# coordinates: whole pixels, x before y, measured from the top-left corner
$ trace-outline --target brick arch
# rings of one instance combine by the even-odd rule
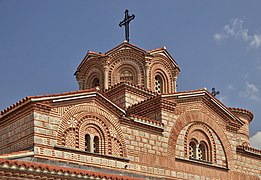
[[[124,61],[124,63],[120,63],[120,62],[115,65],[114,68],[111,73],[111,81],[112,85],[120,82],[120,78],[119,76],[122,71],[126,70],[130,71],[133,75],[133,84],[138,85],[136,84],[141,84],[141,74],[139,68],[139,67],[135,62],[129,61]]]
[[[97,78],[99,79],[99,83],[102,90],[103,86],[103,77],[101,69],[94,66],[93,68],[89,70],[88,74],[86,75],[87,79],[86,77],[83,87],[85,89],[93,88],[92,85],[94,79]]]
[[[123,157],[127,157],[126,145],[122,131],[119,123],[116,117],[100,107],[99,107],[92,103],[82,105],[74,106],[71,108],[63,115],[61,124],[60,125],[58,130],[57,137],[58,144],[62,145],[62,139],[64,131],[69,128],[79,126],[79,122],[81,118],[85,117],[86,115],[90,115],[95,116],[101,119],[106,123],[109,124],[114,127],[119,137],[119,139],[121,143],[123,151]],[[72,121],[72,118],[75,123],[74,125],[69,124],[68,122]]]
[[[101,61],[97,59],[91,59],[87,61],[82,68],[81,73],[82,71],[81,77],[78,79],[81,80],[83,83],[83,89],[89,88],[88,84],[89,80],[90,82],[92,77],[93,79],[95,75],[96,76],[98,77],[100,81],[100,85],[103,85],[104,81],[103,76],[104,78],[104,71],[103,66]]]
[[[149,71],[149,81],[150,87],[153,91],[154,87],[154,79],[158,72],[159,73],[160,73],[165,80],[166,84],[166,92],[164,93],[168,93],[172,92],[173,86],[173,76],[174,68],[171,68],[174,66],[172,66],[168,63],[166,61],[162,61],[162,59],[156,59],[152,61]]]
[[[79,125],[77,127],[77,133],[79,140],[79,149],[85,150],[84,149],[85,138],[86,131],[84,131],[88,128],[92,128],[96,129],[99,134],[99,136],[103,143],[103,145],[100,150],[101,154],[108,154],[108,145],[110,141],[110,133],[108,132],[108,128],[102,120],[92,115],[87,115],[78,122]]]
[[[233,169],[233,156],[231,146],[226,136],[226,135],[222,129],[211,117],[204,113],[199,111],[193,110],[195,111],[188,111],[181,114],[172,127],[171,130],[168,142],[168,153],[170,157],[175,157],[175,148],[177,140],[178,137],[182,129],[187,126],[187,125],[196,121],[205,124],[209,127],[211,127],[211,130],[216,134],[220,141],[223,147],[227,161],[227,165],[229,169]]]
[[[164,69],[162,65],[155,65],[155,66],[151,68],[151,90],[154,91],[155,91],[155,78],[156,76],[160,76],[162,80],[163,92],[160,93],[170,93],[169,89],[171,88],[171,84],[170,79],[168,75]]]
[[[216,144],[213,136],[211,131],[209,130],[212,129],[205,124],[200,122],[196,121],[192,123],[190,123],[185,135],[184,144],[184,148],[186,156],[188,156],[187,151],[188,153],[188,144],[189,144],[188,140],[191,139],[190,134],[195,131],[200,131],[207,136],[207,138],[210,144],[210,150],[211,156],[209,161],[214,162],[216,162]]]
[[[109,86],[113,85],[113,79],[112,81],[113,75],[113,74],[117,68],[117,67],[127,65],[134,67],[136,69],[138,78],[138,82],[140,85],[144,85],[144,72],[145,74],[144,65],[144,57],[141,55],[132,50],[128,50],[124,49],[126,50],[122,50],[114,54],[110,57],[109,70],[108,74],[109,76]]]

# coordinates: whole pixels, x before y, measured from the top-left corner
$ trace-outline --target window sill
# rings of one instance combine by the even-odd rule
[[[130,160],[126,158],[113,156],[109,155],[105,155],[96,153],[89,152],[77,149],[70,148],[62,146],[58,146],[56,145],[55,144],[54,149],[66,151],[68,152],[79,153],[86,155],[90,155],[92,156],[99,157],[103,158],[116,160],[125,162],[129,162]]]
[[[203,160],[193,159],[189,158],[191,159],[180,158],[176,157],[175,159],[178,161],[189,162],[192,164],[200,165],[208,167],[215,168],[228,171],[229,169],[227,167],[223,167],[212,163],[212,162],[205,161]]]

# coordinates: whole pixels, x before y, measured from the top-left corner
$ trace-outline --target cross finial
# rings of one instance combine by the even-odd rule
[[[128,13],[129,12],[126,8],[125,15],[125,16],[124,20],[119,23],[119,25],[121,28],[124,24],[125,28],[125,39],[128,43],[129,41],[129,25],[130,21],[134,19],[135,17],[135,15],[134,14],[130,16]]]
[[[212,90],[211,94],[214,96],[218,95],[219,93],[220,95],[220,92],[215,90],[215,88],[212,88]]]

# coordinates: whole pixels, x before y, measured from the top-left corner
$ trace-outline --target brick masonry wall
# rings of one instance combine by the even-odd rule
[[[35,112],[34,115],[34,131],[35,133],[34,138],[34,142],[36,146],[48,146],[52,147],[55,145],[57,145],[57,131],[61,123],[61,119],[58,117],[54,117],[49,115],[43,114],[41,114],[37,112]],[[38,151],[36,151],[36,153],[41,153]]]
[[[0,154],[4,154],[31,148],[33,147],[33,114],[25,115],[23,115],[19,117],[14,117],[6,122],[5,123],[5,119],[2,119],[1,125],[0,128]]]
[[[95,115],[99,114],[98,109],[102,109],[114,118],[108,121],[116,123],[114,126],[120,126],[126,149],[126,158],[130,160],[129,162],[124,160],[79,151],[62,149],[55,149],[53,145],[58,145],[58,131],[61,126],[63,117],[75,107],[73,106],[61,107],[57,109],[53,109],[50,114],[38,113],[34,113],[35,147],[36,157],[45,158],[52,160],[59,161],[70,162],[79,164],[118,170],[126,172],[140,173],[148,176],[165,177],[180,179],[235,179],[241,177],[239,176],[255,179],[254,177],[244,175],[240,173],[252,175],[260,174],[260,161],[253,158],[243,156],[236,153],[235,148],[237,145],[237,135],[223,129],[221,118],[209,110],[199,103],[198,104],[184,105],[180,105],[175,113],[162,110],[161,113],[162,121],[164,124],[164,132],[151,130],[149,126],[125,124],[117,125],[116,118],[112,113],[96,104],[91,105],[96,107],[88,109]],[[213,135],[216,151],[216,163],[218,166],[203,164],[199,162],[194,162],[185,157],[184,147],[186,132],[189,126],[196,119],[202,123],[206,123],[210,126],[212,121],[217,121],[221,128],[215,128],[217,125],[210,131]],[[171,144],[170,137],[174,136],[173,132],[180,127],[182,127],[178,132],[177,140]],[[231,145],[231,151],[227,146],[223,139],[231,139],[226,141]],[[230,161],[229,168],[231,170],[226,169],[226,161]],[[76,117],[78,113],[69,113],[71,117]],[[88,104],[82,104],[82,106],[89,106]],[[230,152],[230,158],[226,158]],[[191,119],[186,121],[182,118]],[[175,147],[171,151],[171,146]],[[221,137],[225,134],[227,137]],[[172,151],[176,154],[171,154]],[[220,166],[225,168],[218,168]]]
[[[115,96],[110,97],[110,98],[124,109],[126,109],[131,106],[146,99],[144,96],[139,95],[126,91],[119,94],[118,94]]]

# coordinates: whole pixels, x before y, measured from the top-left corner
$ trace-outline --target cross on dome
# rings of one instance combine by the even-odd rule
[[[126,8],[125,12],[125,16],[124,20],[119,23],[119,25],[121,28],[124,24],[125,28],[125,39],[128,43],[129,41],[129,25],[130,21],[134,19],[135,17],[135,15],[134,14],[130,16],[128,13],[129,12]]]

